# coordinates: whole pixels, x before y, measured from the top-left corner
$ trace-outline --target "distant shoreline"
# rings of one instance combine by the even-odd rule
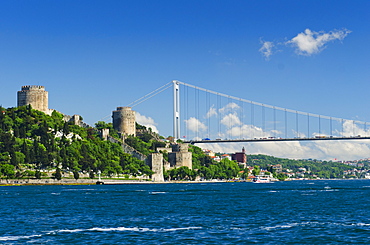
[[[169,184],[192,183],[190,184],[197,183],[228,183],[243,182],[247,182],[251,183],[251,181],[232,181],[228,180],[206,181],[170,181],[158,182],[138,180],[126,180],[102,179],[100,184],[98,179],[81,179],[77,180],[73,179],[64,179],[60,180],[50,179],[0,179],[0,186],[30,186],[53,185],[116,185],[139,184]],[[346,180],[367,180],[365,179],[293,179],[287,181],[298,181],[296,180],[311,181]]]
[[[49,185],[98,185],[99,179],[77,179],[79,180],[71,179],[64,179],[60,180],[52,179],[7,179],[9,180],[4,179],[0,179],[0,186],[26,186]],[[215,183],[234,182],[232,181],[221,180],[215,181],[172,181],[158,182],[138,180],[110,179],[103,179],[99,182],[103,182],[99,185],[107,185],[142,184],[165,184],[188,183]]]

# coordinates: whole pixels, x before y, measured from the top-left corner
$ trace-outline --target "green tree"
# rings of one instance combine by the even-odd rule
[[[255,164],[253,171],[252,169],[252,173],[255,177],[256,176],[260,174],[260,167],[256,165]]]
[[[35,173],[35,178],[37,179],[41,179],[41,172],[38,170],[36,170]]]
[[[3,164],[1,165],[0,166],[0,172],[9,179],[14,178],[15,174],[15,167],[13,165],[7,164]]]
[[[62,176],[60,168],[57,168],[55,174],[54,175],[55,179],[60,180],[62,179]]]
[[[74,171],[73,173],[74,179],[78,180],[79,179],[79,175],[78,171]]]

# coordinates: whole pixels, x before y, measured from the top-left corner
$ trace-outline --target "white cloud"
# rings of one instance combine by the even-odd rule
[[[310,159],[308,158],[324,160],[354,160],[368,158],[370,154],[370,140],[361,140],[359,141],[321,141],[301,142],[297,141],[289,142],[267,142],[251,143],[247,142],[241,143],[233,143],[199,144],[199,147],[211,150],[217,152],[222,152],[231,153],[240,151],[242,147],[245,147],[247,154],[260,154],[271,155],[277,157],[295,159]]]
[[[327,32],[322,31],[318,32],[312,31],[307,28],[304,32],[300,33],[289,41],[279,42],[274,43],[272,42],[260,40],[262,46],[258,51],[264,56],[266,60],[269,60],[271,55],[276,54],[277,47],[289,45],[295,48],[297,54],[302,55],[309,56],[320,52],[325,48],[327,43],[331,41],[339,40],[343,40],[351,31],[346,29],[338,30]],[[279,52],[282,50],[278,50]]]
[[[304,33],[300,33],[295,37],[285,43],[287,44],[291,44],[296,48],[296,52],[300,55],[304,55],[309,56],[313,54],[318,53],[325,48],[325,44],[331,41],[336,40],[343,40],[351,31],[345,29],[337,31],[331,31],[327,33],[323,32],[324,31],[318,32],[312,31],[309,29],[305,29]]]
[[[308,158],[324,160],[353,160],[366,158],[370,157],[370,140],[340,140],[336,141],[308,141],[276,142],[265,142],[253,143],[249,142],[239,143],[226,143],[204,144],[199,144],[200,147],[212,150],[216,152],[221,152],[232,153],[238,151],[240,151],[243,146],[246,148],[248,154],[265,154],[283,158],[300,159],[308,159]],[[220,135],[220,138],[230,137],[246,139],[255,138],[279,137],[283,132],[273,130],[269,131],[265,131],[261,128],[253,125],[234,124],[234,126],[230,127],[224,134]],[[370,127],[366,127],[361,124],[357,124],[350,120],[345,120],[343,123],[343,132],[336,132],[338,136],[342,135],[347,137],[355,135],[368,136],[370,135]],[[301,133],[294,132],[296,136],[303,138],[307,136]],[[315,135],[316,133],[311,134]]]
[[[370,136],[370,129],[368,124],[366,127],[362,124],[360,125],[351,120],[344,120],[343,123],[343,129],[341,130],[335,130],[334,134],[339,136],[348,137],[360,135],[361,136]]]
[[[295,137],[301,138],[305,138],[306,136],[307,135],[301,132],[297,132],[296,130],[292,130]]]
[[[217,112],[215,108],[214,109],[214,105],[212,105],[208,112],[207,111],[206,118],[209,118],[213,116],[217,116]]]
[[[239,118],[236,113],[230,113],[226,115],[221,119],[221,124],[225,125],[225,126],[230,128],[231,127],[236,125],[240,125],[241,123],[240,119]]]
[[[280,134],[281,134],[281,132],[276,130],[269,131],[265,131],[261,128],[253,125],[240,125],[242,126],[237,126],[229,128],[226,133],[226,135],[228,135],[232,137],[245,139],[262,138],[274,137]]]
[[[219,109],[219,112],[222,113],[227,113],[225,112],[236,110],[240,108],[240,106],[233,102],[229,103],[225,106]]]
[[[141,113],[136,112],[136,122],[139,124],[152,129],[152,131],[157,133],[159,132],[156,126],[157,124],[151,117],[147,117],[143,115],[139,114]]]
[[[207,126],[203,123],[201,122],[197,119],[193,117],[191,117],[187,120],[184,120],[186,124],[187,129],[188,129],[194,132],[198,132],[207,130]]]
[[[261,39],[262,46],[259,50],[265,58],[267,60],[269,60],[269,57],[273,54],[273,50],[274,46],[275,46],[273,42],[266,41],[262,41]]]

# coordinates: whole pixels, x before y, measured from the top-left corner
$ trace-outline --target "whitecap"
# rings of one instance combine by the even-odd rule
[[[285,229],[290,228],[293,226],[291,225],[276,225],[278,226],[266,227],[262,227],[260,228],[266,230],[281,229]]]
[[[43,235],[31,235],[27,236],[8,236],[0,237],[0,241],[15,241],[19,240],[32,238],[36,237],[40,237]]]
[[[163,231],[172,231],[187,230],[202,229],[202,227],[186,227],[182,228],[175,228],[163,229]]]
[[[183,230],[187,230],[202,229],[202,227],[190,227],[170,228],[164,228],[158,229],[154,228],[150,229],[150,228],[129,227],[117,227],[109,228],[93,227],[95,228],[83,229],[74,229],[68,230],[68,229],[52,231],[46,234],[65,233],[88,232],[93,231],[101,232],[122,231],[146,232],[170,232]]]
[[[366,223],[357,223],[353,225],[360,226],[370,226],[370,224]]]
[[[73,229],[71,230],[60,230],[54,231],[54,232],[58,232],[71,233],[82,232],[86,230],[87,229]],[[49,234],[53,233],[53,230],[52,232],[48,233]]]
[[[156,229],[158,228],[153,228],[127,227],[115,227],[111,228],[93,227],[94,228],[82,229],[65,229],[57,230],[46,232],[43,234],[32,235],[24,236],[6,236],[0,237],[0,241],[15,241],[25,239],[29,239],[37,237],[41,237],[44,235],[50,235],[58,233],[70,233],[91,232],[112,232],[117,231],[122,232],[120,231],[139,232],[172,232],[186,230],[202,229],[202,227],[190,227],[168,228],[164,228]]]

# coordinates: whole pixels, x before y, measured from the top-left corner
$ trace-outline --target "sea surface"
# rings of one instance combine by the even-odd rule
[[[268,184],[242,183],[143,184],[121,185],[62,186],[0,186],[0,244],[255,244],[370,244],[370,180],[320,180],[318,181],[299,181],[279,182]]]

